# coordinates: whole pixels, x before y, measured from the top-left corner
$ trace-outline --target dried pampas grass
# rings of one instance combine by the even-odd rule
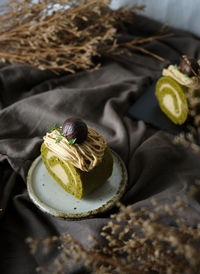
[[[164,59],[142,48],[140,44],[156,39],[163,38],[170,35],[160,35],[144,39],[131,41],[121,44],[118,43],[118,30],[122,27],[124,23],[132,21],[134,14],[145,7],[136,5],[129,9],[125,9],[111,10],[108,5],[110,1],[106,0],[41,0],[36,1],[28,0],[17,1],[11,0],[6,4],[0,6],[1,13],[0,22],[1,27],[0,34],[0,62],[23,63],[31,65],[43,70],[48,69],[57,73],[64,71],[73,73],[79,70],[90,70],[98,67],[100,65],[93,59],[96,57],[110,54],[120,48],[126,48],[138,50],[151,55],[163,61]]]
[[[152,200],[152,204],[149,208],[145,207],[135,209],[131,206],[126,206],[120,205],[120,212],[111,216],[111,220],[102,228],[101,235],[103,238],[101,243],[91,235],[89,238],[92,244],[87,248],[69,234],[41,239],[26,238],[31,250],[32,254],[36,254],[41,248],[46,253],[59,246],[60,253],[58,252],[51,265],[40,267],[37,270],[43,273],[70,273],[70,269],[78,264],[82,264],[89,273],[103,274],[108,273],[133,274],[156,273],[164,274],[168,273],[179,274],[179,273],[186,274],[200,273],[200,263],[199,259],[200,245],[200,230],[199,221],[183,199],[177,197],[177,200],[172,204],[161,204],[156,200]],[[190,216],[189,221],[186,216]]]
[[[187,148],[191,148],[194,152],[200,154],[200,90],[191,90],[186,94],[189,108],[189,116],[188,120],[186,124],[186,132],[183,132],[175,137],[174,139],[174,143],[183,145],[183,146]]]

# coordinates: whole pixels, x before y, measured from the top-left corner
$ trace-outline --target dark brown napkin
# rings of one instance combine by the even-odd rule
[[[29,236],[40,238],[52,235],[58,235],[64,232],[70,233],[84,245],[88,244],[88,235],[92,234],[99,238],[99,232],[101,228],[109,219],[110,212],[84,220],[71,221],[59,219],[46,215],[36,208],[27,195],[26,182],[27,171],[31,163],[40,153],[40,146],[42,142],[42,136],[46,133],[48,125],[61,124],[68,116],[78,116],[101,133],[109,143],[110,147],[118,153],[125,162],[129,176],[128,188],[122,199],[122,203],[134,205],[138,202],[148,205],[151,197],[157,197],[162,201],[167,200],[172,201],[177,194],[187,197],[189,203],[200,211],[198,200],[188,198],[185,191],[189,185],[193,183],[193,179],[200,177],[200,157],[180,146],[175,146],[172,141],[173,137],[163,132],[150,127],[142,121],[135,121],[126,115],[129,108],[145,91],[160,74],[163,63],[150,56],[135,51],[130,57],[120,56],[119,61],[115,61],[110,58],[101,58],[102,66],[98,71],[88,72],[80,72],[76,74],[56,76],[49,72],[43,72],[25,65],[13,65],[5,64],[0,67],[0,153],[4,155],[0,160],[0,206],[3,210],[0,214],[0,273],[11,274],[20,274],[35,273],[35,267],[39,265],[49,265],[56,254],[45,256],[41,254],[34,256],[30,255],[29,249],[24,239]],[[172,37],[146,44],[145,48],[170,60],[177,59],[183,54],[196,58],[200,58],[200,40],[191,34],[177,30],[171,30],[176,34]],[[134,25],[129,27],[129,35],[133,38],[149,36],[155,34],[161,26],[157,23],[142,17],[138,17]],[[80,265],[71,269],[71,273],[83,273]]]

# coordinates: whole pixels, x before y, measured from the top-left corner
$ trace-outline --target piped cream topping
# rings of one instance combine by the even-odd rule
[[[105,149],[107,145],[106,141],[104,139],[100,134],[90,127],[88,127],[88,135],[86,140],[81,144],[77,144],[69,145],[67,139],[63,136],[57,143],[56,140],[57,136],[60,134],[60,130],[54,130],[50,133],[48,133],[43,137],[45,145],[61,158],[61,159],[69,161],[73,165],[78,168],[84,171],[89,171],[99,164],[103,158]]]
[[[191,89],[200,89],[200,80],[199,78],[195,76],[191,77],[188,77],[172,65],[170,65],[167,69],[163,69],[162,73],[164,77],[165,76],[169,76],[173,78],[175,80],[180,84],[185,86]]]

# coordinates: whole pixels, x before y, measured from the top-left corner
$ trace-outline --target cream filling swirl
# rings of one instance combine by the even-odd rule
[[[100,134],[90,127],[88,127],[88,135],[86,140],[81,144],[77,144],[69,145],[68,140],[64,137],[61,138],[59,142],[56,143],[56,139],[60,132],[58,129],[54,130],[50,133],[48,133],[43,137],[45,145],[55,153],[62,159],[68,161],[73,165],[78,168],[84,171],[89,171],[99,164],[103,158],[105,149],[107,145],[106,141],[104,139]]]
[[[173,78],[175,80],[180,84],[185,86],[193,90],[200,89],[200,82],[199,78],[195,76],[190,78],[185,75],[177,69],[172,65],[170,65],[167,69],[163,69],[162,73],[164,77],[165,76],[169,76]]]

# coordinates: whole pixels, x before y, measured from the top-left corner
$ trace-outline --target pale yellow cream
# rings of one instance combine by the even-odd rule
[[[200,89],[200,79],[198,77],[194,76],[189,78],[190,77],[188,77],[177,69],[172,65],[170,65],[167,69],[163,69],[162,73],[164,77],[165,76],[169,76],[173,78],[175,80],[180,84],[185,86],[192,90],[196,90]]]
[[[166,88],[170,88],[173,92],[176,97],[176,98],[178,105],[178,112],[176,109],[175,111],[174,100],[171,95],[166,93],[164,97],[163,98],[163,104],[174,116],[179,117],[179,116],[181,113],[181,106],[182,102],[178,94],[178,93],[175,88],[166,83],[162,85],[161,90],[162,92],[162,89]]]
[[[60,164],[55,164],[57,165],[49,166],[49,167],[52,171],[63,183],[64,184],[66,185],[70,183],[69,178],[64,169]],[[47,161],[50,160],[51,157],[56,156],[57,156],[56,154],[50,151],[48,151],[47,156]],[[73,178],[73,179],[76,185],[76,178],[69,167],[66,162],[64,163],[67,165],[68,169],[68,170]]]

